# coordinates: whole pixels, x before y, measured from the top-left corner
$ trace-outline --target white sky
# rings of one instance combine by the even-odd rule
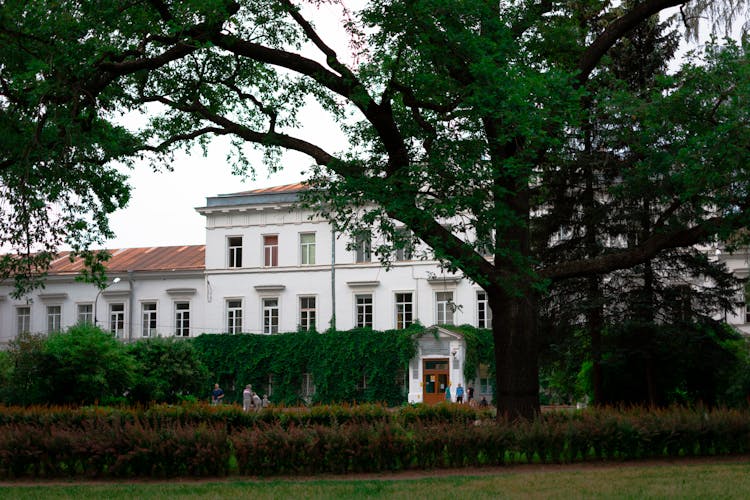
[[[195,207],[204,206],[206,197],[222,194],[300,182],[305,178],[304,172],[313,162],[310,157],[294,152],[285,153],[282,160],[283,170],[270,175],[263,164],[260,152],[251,157],[257,174],[255,180],[243,178],[232,174],[231,166],[226,159],[229,141],[226,137],[214,139],[205,158],[198,148],[191,154],[183,153],[176,155],[172,171],[154,172],[146,163],[137,163],[133,170],[123,169],[130,177],[131,198],[127,207],[110,216],[110,225],[116,236],[105,243],[104,248],[122,248],[198,244],[205,244],[205,218],[195,211]],[[309,140],[333,154],[346,150],[346,142],[337,125],[320,110],[316,104],[300,113],[299,120],[304,126],[300,131],[290,131],[292,135]],[[324,41],[333,47],[340,59],[345,62],[350,61],[347,35],[340,23],[341,9],[334,5],[324,5],[318,8],[309,6],[304,13],[307,19],[313,21]],[[305,54],[320,61],[319,52],[304,50]],[[347,0],[346,4],[351,8],[363,2],[360,0]]]
[[[104,248],[117,248],[201,244],[205,243],[205,219],[195,211],[196,207],[205,206],[205,197],[299,182],[305,178],[304,172],[313,162],[309,157],[295,152],[285,153],[282,160],[283,170],[269,176],[259,152],[255,157],[256,180],[246,179],[233,175],[226,159],[228,138],[218,138],[213,141],[206,158],[199,150],[177,155],[172,172],[166,171],[155,174],[147,164],[137,164],[133,170],[128,172],[132,189],[129,206],[111,215],[110,224],[117,237],[106,242]],[[292,134],[309,140],[333,154],[346,150],[346,142],[338,127],[322,112],[313,107],[300,114],[300,121],[305,128]],[[341,16],[340,9],[334,5],[325,5],[318,8],[309,7],[303,11],[307,19],[314,21],[323,40],[331,45],[344,63],[350,60],[347,36],[340,22]],[[363,4],[363,0],[343,0],[351,9]],[[321,60],[319,53],[305,50],[305,55]]]

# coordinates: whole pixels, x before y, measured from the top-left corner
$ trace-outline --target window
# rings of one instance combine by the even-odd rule
[[[17,321],[17,333],[20,334],[30,332],[30,320],[31,316],[30,311],[30,307],[18,307],[16,311]]]
[[[373,299],[371,294],[355,295],[356,309],[355,313],[356,317],[356,327],[361,328],[373,328]]]
[[[142,303],[142,337],[150,337],[156,335],[157,317],[157,307],[156,303],[151,302],[147,303]]]
[[[304,233],[300,235],[301,259],[301,265],[313,265],[316,263],[315,254],[316,252],[315,235],[314,233]]]
[[[301,330],[316,330],[316,297],[300,297],[300,321],[299,325]]]
[[[242,317],[243,313],[242,308],[242,301],[236,299],[226,300],[227,314],[227,333],[234,334],[242,333]]]
[[[395,297],[396,299],[396,329],[403,329],[409,327],[413,322],[413,302],[412,293],[396,293]]]
[[[396,249],[395,257],[396,261],[406,261],[412,259],[412,241],[410,237],[410,233],[404,229],[397,230],[396,241],[400,247]]]
[[[302,381],[300,394],[301,398],[307,401],[310,401],[315,392],[315,387],[313,379],[311,373],[302,373]]]
[[[273,334],[278,333],[279,319],[279,303],[278,298],[264,298],[262,302],[263,312],[263,333],[268,334]]]
[[[489,309],[487,295],[484,291],[477,292],[477,328],[491,328],[491,310]]]
[[[78,304],[77,309],[77,320],[79,324],[93,324],[94,317],[93,314],[93,304]]]
[[[369,234],[363,235],[358,235],[355,243],[355,262],[362,263],[371,262],[371,238]]]
[[[453,299],[453,292],[436,292],[436,311],[437,313],[436,324],[443,324],[452,325],[454,312],[456,308]]]
[[[179,337],[189,337],[190,333],[190,302],[175,302],[175,335]]]
[[[263,235],[264,259],[264,267],[274,267],[278,266],[278,235]]]
[[[228,237],[228,267],[235,268],[242,267],[242,237]]]
[[[493,394],[492,385],[492,381],[490,377],[489,369],[489,365],[480,362],[479,367],[479,394]]]
[[[123,303],[112,303],[109,308],[109,328],[111,332],[115,334],[116,337],[120,338],[124,337],[125,308]]]
[[[57,305],[52,306],[47,306],[47,333],[59,332],[61,329],[61,306]]]

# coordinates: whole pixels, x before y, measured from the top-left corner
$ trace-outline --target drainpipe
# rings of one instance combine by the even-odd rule
[[[332,227],[331,232],[331,295],[332,313],[330,325],[331,330],[334,331],[336,330],[336,297],[335,288],[336,284],[335,279],[335,244],[336,242],[335,231]]]
[[[133,338],[133,314],[134,296],[133,298],[134,290],[134,286],[133,271],[128,269],[127,274],[127,278],[129,285],[129,292],[128,321],[128,333],[127,337],[129,342],[131,342]]]

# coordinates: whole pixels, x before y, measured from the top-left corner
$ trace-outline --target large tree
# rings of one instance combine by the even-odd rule
[[[501,415],[532,416],[538,409],[536,305],[548,282],[599,275],[647,262],[664,250],[697,244],[728,233],[748,222],[748,63],[743,47],[712,45],[706,56],[651,84],[648,99],[628,91],[627,85],[591,85],[614,46],[635,28],[669,8],[680,7],[679,21],[691,23],[704,12],[726,21],[745,4],[742,0],[713,1],[645,0],[635,2],[528,0],[372,0],[359,10],[345,12],[356,64],[342,58],[302,8],[329,2],[280,0],[159,0],[124,2],[6,0],[0,11],[2,50],[23,54],[22,90],[46,89],[38,95],[41,110],[52,104],[60,112],[42,119],[60,124],[81,123],[96,129],[119,111],[150,111],[150,125],[128,139],[123,155],[151,151],[158,164],[176,148],[221,134],[235,137],[237,166],[247,168],[244,146],[255,143],[269,152],[270,162],[282,148],[306,153],[316,165],[309,200],[341,230],[359,232],[373,230],[387,238],[376,250],[387,262],[395,250],[422,240],[449,269],[458,270],[485,288],[493,314],[497,374],[496,399]],[[638,159],[611,178],[605,195],[626,200],[644,189],[654,189],[654,224],[635,241],[601,254],[577,256],[545,266],[530,241],[536,218],[567,204],[549,203],[552,197],[576,196],[559,179],[578,177],[564,152],[581,142],[591,102],[610,113],[610,123]],[[349,140],[336,153],[298,135],[298,111],[312,98],[341,125]],[[640,211],[622,210],[616,223],[625,228]],[[602,152],[612,163],[620,160],[617,146]]]

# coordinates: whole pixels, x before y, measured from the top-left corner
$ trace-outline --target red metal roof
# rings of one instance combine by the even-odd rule
[[[201,270],[205,269],[205,245],[188,245],[186,246],[174,246],[139,248],[111,249],[107,250],[112,257],[105,263],[108,272]],[[81,258],[77,258],[70,262],[70,252],[61,252],[51,264],[49,271],[49,275],[79,273],[83,268],[83,262]]]
[[[287,193],[291,193],[303,191],[310,188],[304,183],[296,183],[294,184],[290,184],[277,186],[266,188],[261,188],[253,190],[223,195],[221,196],[230,196],[249,195],[264,194]]]

